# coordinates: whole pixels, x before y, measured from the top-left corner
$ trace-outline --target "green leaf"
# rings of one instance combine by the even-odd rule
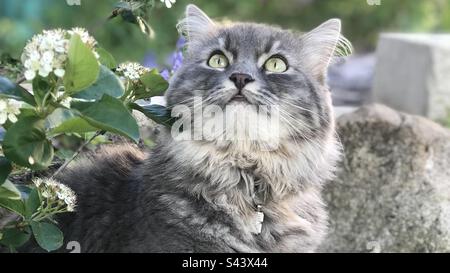
[[[103,144],[111,144],[114,142],[112,141],[111,141],[107,135],[99,135],[95,137],[94,137],[90,143],[95,146],[97,146]],[[85,138],[89,139],[94,135],[87,134],[86,134]]]
[[[21,196],[21,194],[19,190],[15,187],[15,185],[8,180],[6,180],[0,187],[0,198],[14,200],[20,200]]]
[[[39,115],[34,107],[33,108],[29,108],[25,107],[20,109],[20,114],[16,116],[18,120],[20,120],[26,117],[31,117],[29,116],[35,117]],[[7,131],[10,127],[16,123],[13,123],[8,120],[3,124],[3,128]],[[4,136],[3,135],[2,142],[4,138]]]
[[[4,198],[0,198],[0,207],[2,207],[19,215],[25,217],[26,212],[25,211],[25,206],[23,200],[16,200]]]
[[[147,95],[147,97],[158,96],[162,95],[167,89],[169,85],[167,81],[160,75],[157,69],[154,69],[149,72],[146,73],[140,77],[140,81],[145,85],[145,87],[149,89],[149,91]]]
[[[17,248],[20,247],[26,243],[30,239],[31,235],[31,231],[28,226],[23,230],[21,230],[17,228],[8,228],[1,231],[3,235],[0,241],[0,243],[6,246],[11,247]]]
[[[49,91],[50,93],[51,86],[47,80],[46,79],[39,76],[38,76],[33,80],[32,84],[34,97],[35,97],[35,100],[38,105],[42,105],[44,98]]]
[[[69,109],[63,108],[56,108],[47,118],[45,122],[45,126],[48,131],[48,136],[54,136],[62,134],[73,133],[78,133],[80,134],[88,132],[92,132],[97,131],[97,128],[89,124],[87,121],[80,117],[78,112],[76,113]]]
[[[105,94],[100,101],[92,102],[73,102],[71,107],[80,111],[81,117],[97,128],[119,134],[128,137],[137,142],[139,138],[139,129],[136,121],[130,112],[120,100]]]
[[[4,77],[0,77],[0,98],[6,98],[18,100],[23,101],[31,105],[35,106],[36,104],[33,95],[26,90],[26,89]]]
[[[2,156],[0,156],[0,186],[4,183],[6,179],[11,172],[12,168],[11,162],[6,158]]]
[[[99,74],[100,70],[100,66],[92,50],[86,45],[82,41],[79,35],[73,34],[70,40],[68,54],[68,62],[66,68],[66,72],[63,79],[64,84],[66,91],[72,94],[78,91],[85,89],[95,82]]]
[[[7,158],[22,166],[28,167],[35,170],[39,170],[44,169],[50,165],[54,155],[54,151],[50,142],[46,137],[44,125],[44,121],[37,117],[29,116],[21,119],[12,125],[6,133],[3,143],[3,152]]]
[[[49,132],[49,135],[54,136],[62,134],[72,133],[83,134],[89,132],[94,132],[98,130],[96,127],[92,126],[89,122],[84,119],[80,117],[75,117],[73,118],[68,120],[60,125]]]
[[[124,87],[122,81],[108,68],[104,66],[101,66],[100,74],[96,82],[86,89],[77,93],[72,97],[79,98],[89,100],[99,100],[105,93],[113,97],[121,97],[124,93]]]
[[[35,222],[31,222],[31,227],[35,238],[40,247],[44,249],[49,252],[59,249],[63,244],[63,235],[60,229],[55,225],[51,223],[43,222]]]
[[[102,48],[96,48],[96,50],[100,57],[99,58],[100,63],[109,68],[110,69],[117,67],[117,63],[115,59],[109,52]]]
[[[37,188],[33,188],[28,196],[28,197],[25,202],[25,217],[29,219],[30,219],[33,214],[34,213],[35,213],[40,206],[41,202]]]
[[[141,112],[149,118],[158,123],[166,126],[170,126],[174,123],[177,118],[175,117],[171,117],[171,114],[168,108],[165,107],[160,105],[147,105],[141,106],[135,103],[130,103],[129,106],[133,109]]]
[[[25,107],[20,109],[21,111],[19,115],[17,117],[19,120],[26,117],[34,117],[38,116],[38,113],[37,113],[35,108],[33,108]]]
[[[66,160],[67,159],[71,158],[74,154],[75,152],[69,149],[60,148],[55,154],[58,158]]]

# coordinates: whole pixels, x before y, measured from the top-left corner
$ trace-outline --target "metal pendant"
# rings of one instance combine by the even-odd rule
[[[255,228],[255,234],[260,234],[262,230],[262,224],[264,220],[264,214],[261,209],[262,207],[261,205],[257,205],[257,209],[255,213],[255,224],[254,222]]]

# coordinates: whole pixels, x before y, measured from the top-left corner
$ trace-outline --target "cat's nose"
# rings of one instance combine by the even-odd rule
[[[238,89],[240,92],[245,86],[245,85],[249,83],[254,81],[254,80],[249,74],[239,73],[233,73],[230,77],[229,79],[234,82],[235,85]]]

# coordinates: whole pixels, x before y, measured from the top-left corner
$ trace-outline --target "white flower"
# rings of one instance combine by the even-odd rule
[[[65,98],[65,99],[61,101],[61,105],[66,106],[64,107],[70,108],[72,98],[70,97],[69,97]]]
[[[70,106],[72,99],[71,97],[67,97],[63,99],[62,99],[60,103],[62,105],[68,108],[70,108]],[[60,99],[63,95],[64,97],[64,92],[58,92],[58,99]]]
[[[65,74],[65,70],[61,68],[56,69],[54,70],[54,74],[58,77],[62,78]]]
[[[81,0],[66,0],[66,3],[71,6],[76,5],[81,5]]]
[[[8,120],[13,123],[17,122],[17,117],[20,113],[20,108],[22,105],[22,103],[18,101],[11,99],[0,99],[0,125],[4,124],[7,120]]]
[[[132,62],[127,62],[119,65],[116,71],[120,73],[127,79],[132,81],[136,81],[140,79],[140,75],[141,76],[147,72],[151,71],[150,70],[149,68],[144,67],[138,63]]]
[[[36,74],[34,70],[26,70],[24,74],[24,75],[27,81],[28,79],[29,81],[35,78]]]
[[[56,182],[57,193],[58,199],[62,200],[67,206],[67,210],[70,211],[74,211],[74,210],[76,203],[76,196],[74,192],[68,187],[66,185],[62,184]]]
[[[35,35],[27,44],[24,49],[21,59],[25,69],[24,75],[27,80],[32,81],[38,73],[40,76],[45,77],[52,73],[61,79],[65,74],[65,67],[69,46],[70,37],[75,34],[79,35],[83,43],[93,50],[93,53],[98,56],[94,49],[97,43],[95,39],[83,28],[74,28],[68,31],[59,29],[42,31],[43,33]]]
[[[44,201],[52,200],[56,201],[64,206],[65,206],[66,211],[74,211],[76,204],[76,196],[72,189],[67,186],[56,181],[50,178],[34,178],[33,182],[39,190],[43,198],[48,199]]]
[[[165,4],[167,8],[171,8],[174,3],[175,5],[176,0],[161,0],[161,2],[165,3]]]
[[[51,197],[51,193],[49,191],[45,190],[41,192],[42,197],[46,198],[50,198]]]
[[[96,46],[97,42],[93,37],[89,35],[89,34],[84,28],[76,27],[68,31],[69,34],[72,35],[76,34],[79,35],[82,41],[82,42],[86,44],[92,48]]]

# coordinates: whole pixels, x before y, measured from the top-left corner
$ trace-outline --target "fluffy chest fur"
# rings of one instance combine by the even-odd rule
[[[253,150],[251,143],[229,143],[229,145],[191,141],[186,141],[168,144],[164,153],[173,159],[173,179],[181,180],[184,173],[197,178],[189,178],[188,182],[177,185],[189,194],[205,201],[212,211],[222,211],[231,219],[232,223],[238,229],[233,229],[222,222],[208,222],[200,220],[210,217],[194,209],[188,211],[189,202],[180,198],[176,203],[174,196],[166,195],[161,197],[163,202],[169,202],[171,211],[194,226],[200,226],[205,233],[225,241],[235,249],[242,251],[272,251],[276,252],[303,251],[313,251],[325,233],[326,227],[326,213],[320,196],[321,184],[332,176],[334,165],[339,153],[334,138],[330,135],[325,143],[286,143],[274,151]],[[257,203],[261,205],[265,217],[260,234],[255,234],[255,207]]]

